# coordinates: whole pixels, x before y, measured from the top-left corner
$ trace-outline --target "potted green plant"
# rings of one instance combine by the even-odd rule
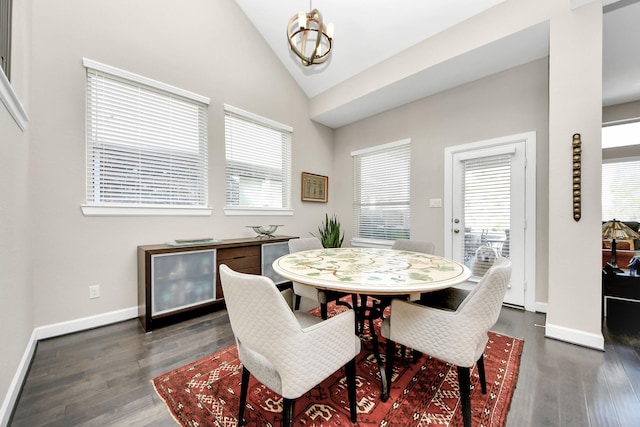
[[[324,248],[337,248],[341,247],[344,237],[344,233],[341,234],[340,225],[336,215],[333,215],[330,219],[326,213],[325,216],[325,221],[323,221],[322,226],[318,228],[319,236],[315,236],[312,232],[311,234],[320,239]]]

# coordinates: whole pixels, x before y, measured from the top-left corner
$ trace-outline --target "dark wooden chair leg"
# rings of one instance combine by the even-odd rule
[[[351,422],[355,424],[357,421],[357,411],[356,388],[356,363],[354,358],[345,365],[346,376],[347,382],[350,410]]]
[[[326,303],[322,303],[320,304],[321,312],[321,319],[326,320],[328,317],[328,307]]]
[[[360,295],[360,304],[359,309],[361,313],[360,320],[360,330],[359,328],[360,333],[364,333],[364,327],[366,316],[366,314],[368,310],[367,306],[368,296],[366,295]]]
[[[250,372],[243,366],[241,381],[240,400],[239,404],[238,421],[238,425],[245,425],[244,415],[244,411],[246,406],[246,402],[249,382]]]
[[[360,308],[358,305],[358,294],[352,294],[352,303],[355,314],[355,334],[359,336],[359,327],[361,316],[364,315],[360,312]]]
[[[484,355],[481,355],[477,362],[477,365],[479,377],[480,380],[482,393],[485,394],[487,393],[487,388],[485,371],[484,360]]]
[[[471,415],[470,392],[470,368],[466,367],[459,367],[458,365],[457,369],[460,394],[462,411],[463,417],[464,427],[471,427]]]
[[[387,339],[385,357],[386,361],[385,366],[385,371],[384,373],[386,381],[383,381],[383,389],[381,399],[383,402],[388,400],[389,396],[393,372],[393,367],[395,355],[395,351],[396,345],[394,341]]]
[[[283,421],[282,423],[283,427],[288,427],[292,426],[294,409],[295,403],[295,399],[291,399],[283,398]]]
[[[301,301],[301,296],[299,295],[295,295],[294,309],[297,310],[299,310]]]

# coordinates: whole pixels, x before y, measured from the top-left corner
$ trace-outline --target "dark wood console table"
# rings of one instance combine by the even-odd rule
[[[224,307],[224,298],[218,272],[219,264],[226,264],[234,270],[251,274],[262,274],[270,277],[278,284],[288,282],[273,271],[272,262],[280,256],[288,253],[288,242],[293,236],[277,236],[269,238],[259,237],[221,240],[213,243],[185,245],[162,244],[138,246],[138,316],[144,331],[149,332],[156,328],[201,315]]]

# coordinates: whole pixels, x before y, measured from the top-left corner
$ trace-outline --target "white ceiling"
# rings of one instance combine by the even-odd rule
[[[607,106],[627,102],[640,100],[640,0],[621,0],[605,7],[603,38],[603,105]]]
[[[505,0],[348,0],[316,0],[311,5],[322,12],[325,23],[333,23],[335,27],[334,48],[331,58],[324,64],[305,68],[289,49],[286,37],[286,26],[290,18],[299,11],[309,11],[310,2],[306,0],[235,0],[289,72],[307,95],[311,98],[416,44]],[[541,24],[446,62],[364,97],[356,102],[325,113],[313,119],[328,126],[335,128],[435,93],[548,55],[548,24]],[[603,62],[603,105],[611,105],[640,99],[640,0],[605,0]]]

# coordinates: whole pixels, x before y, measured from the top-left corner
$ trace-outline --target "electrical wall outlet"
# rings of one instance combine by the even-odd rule
[[[429,207],[434,208],[441,208],[442,206],[442,199],[429,199]]]
[[[92,285],[94,286],[89,286],[89,298],[92,299],[99,298],[100,296],[100,285]]]

